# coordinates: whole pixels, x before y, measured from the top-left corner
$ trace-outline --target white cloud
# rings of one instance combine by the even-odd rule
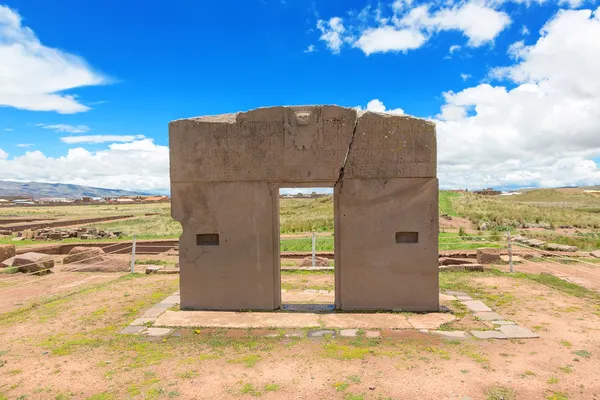
[[[33,144],[17,144],[16,147],[19,147],[24,148],[33,146]]]
[[[84,133],[89,131],[91,129],[85,125],[78,125],[58,124],[51,125],[43,124],[36,124],[36,126],[47,129],[53,130],[57,132],[80,133]]]
[[[571,8],[577,8],[581,6],[584,2],[583,0],[559,0],[558,4],[560,5],[558,6],[567,6]]]
[[[315,51],[315,46],[312,44],[308,46],[304,51],[304,53],[311,53]]]
[[[22,25],[21,17],[18,13],[5,6],[0,5],[0,106],[6,106],[35,111],[54,111],[67,114],[86,111],[90,108],[80,102],[75,96],[63,93],[64,91],[84,86],[98,85],[108,82],[105,77],[91,69],[83,59],[58,49],[47,47],[42,44],[31,29]]]
[[[357,41],[352,45],[359,48],[367,55],[378,52],[397,51],[405,51],[418,48],[426,41],[426,37],[419,31],[413,31],[406,29],[398,29],[388,26],[378,28],[365,30]]]
[[[3,130],[10,132],[10,131],[14,131],[14,129],[10,128],[6,128]]]
[[[461,46],[459,45],[451,45],[449,48],[449,54],[451,55],[455,52],[460,50],[461,48]]]
[[[404,110],[400,108],[392,109],[387,109],[384,104],[378,99],[373,99],[367,103],[366,111],[369,111],[392,114],[401,115],[405,114]],[[364,109],[360,106],[354,107],[359,111]]]
[[[338,17],[333,17],[328,21],[318,20],[317,27],[321,32],[320,40],[322,40],[326,42],[328,48],[334,53],[339,53],[342,45],[344,42],[343,36],[345,29],[342,19]]]
[[[465,73],[461,73],[460,75],[463,81],[465,81],[472,77],[472,75]]]
[[[60,140],[65,143],[69,144],[88,143],[94,143],[92,144],[111,142],[131,142],[137,140],[143,139],[146,137],[143,135],[84,135],[82,136],[71,136],[61,137]]]
[[[414,7],[412,1],[398,0],[390,4],[393,14],[389,17],[382,17],[381,5],[377,7],[372,18],[374,23],[369,25],[369,17],[370,7],[365,8],[357,15],[349,12],[350,17],[354,17],[347,26],[343,25],[341,17],[333,17],[327,22],[321,19],[317,23],[317,27],[322,33],[320,39],[326,42],[328,48],[335,53],[339,53],[345,42],[356,48],[360,48],[367,55],[378,52],[401,51],[416,49],[424,45],[434,34],[444,31],[457,30],[468,38],[467,46],[478,47],[491,42],[511,23],[511,19],[505,12],[496,10],[493,6],[476,0],[465,1],[453,6],[438,8],[435,2]],[[450,54],[459,49],[461,45],[452,45],[450,49]]]
[[[521,32],[521,35],[526,36],[530,34],[530,32],[526,25],[523,25],[520,32]]]
[[[27,181],[57,182],[102,187],[126,189],[163,189],[169,187],[169,154],[168,147],[155,144],[150,138],[127,143],[110,145],[105,149],[95,152],[91,152],[82,148],[69,149],[66,155],[59,157],[49,157],[38,151],[28,151],[23,155],[8,159],[8,155],[0,148],[0,179]]]
[[[507,85],[480,84],[457,92],[444,92],[445,102],[437,119],[439,158],[439,176],[443,186],[476,188],[492,186],[552,186],[594,184],[600,183],[600,166],[593,161],[600,156],[600,71],[600,43],[596,38],[600,37],[600,7],[597,11],[585,10],[561,10],[546,23],[537,42],[529,47],[521,43],[511,46],[511,55],[516,58],[513,65],[491,70],[491,77],[508,80]]]

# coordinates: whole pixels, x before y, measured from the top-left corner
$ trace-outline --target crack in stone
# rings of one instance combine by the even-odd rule
[[[353,144],[358,124],[359,120],[359,117],[358,112],[356,116],[354,128],[352,133],[351,138],[342,166],[341,165],[339,176],[337,180],[334,185],[335,188],[340,182],[341,182],[344,177],[345,169],[348,158]]]

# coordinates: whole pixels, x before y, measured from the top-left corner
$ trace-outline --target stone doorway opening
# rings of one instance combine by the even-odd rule
[[[278,249],[278,274],[279,290],[281,294],[281,309],[288,311],[332,311],[335,307],[335,261],[334,256],[335,248],[334,241],[335,227],[333,186],[311,187],[293,187],[279,187],[277,215],[278,227],[278,244],[274,247]]]

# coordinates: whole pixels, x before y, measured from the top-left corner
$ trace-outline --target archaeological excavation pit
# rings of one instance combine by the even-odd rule
[[[282,307],[279,243],[279,189],[283,187],[332,187],[334,194],[335,246],[335,307],[342,310],[380,310],[437,311],[439,307],[438,272],[438,182],[436,176],[436,148],[435,125],[428,121],[412,117],[360,111],[334,106],[266,107],[240,113],[176,120],[169,125],[172,216],[184,226],[180,240],[181,308],[191,310],[274,310]]]

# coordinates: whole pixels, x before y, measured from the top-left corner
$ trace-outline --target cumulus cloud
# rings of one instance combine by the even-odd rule
[[[28,144],[25,143],[21,144],[17,144],[16,147],[19,147],[24,148],[33,146],[33,144]]]
[[[312,44],[308,46],[304,51],[304,53],[311,53],[315,51],[315,46]]]
[[[168,147],[155,144],[152,139],[144,139],[126,143],[117,143],[111,144],[105,149],[93,152],[80,147],[69,149],[65,156],[57,157],[49,157],[38,151],[28,151],[23,155],[15,157],[9,159],[8,154],[0,148],[0,179],[31,181],[56,182],[103,187],[125,189],[163,189],[169,187],[169,156]]]
[[[372,21],[369,25],[370,7],[365,8],[345,27],[340,17],[333,17],[329,21],[321,20],[317,21],[317,27],[322,33],[320,38],[332,52],[339,53],[345,43],[360,49],[367,55],[375,53],[413,50],[421,47],[434,35],[440,32],[453,30],[461,32],[468,40],[466,46],[478,47],[491,42],[511,23],[511,19],[505,12],[497,10],[491,5],[475,0],[463,1],[453,6],[437,8],[435,1],[414,7],[412,1],[396,0],[388,6],[392,14],[386,17],[382,17],[382,10],[379,6],[371,16]],[[449,50],[450,54],[460,49],[461,45],[452,45]],[[349,13],[351,17],[355,14]]]
[[[594,160],[600,157],[600,74],[600,43],[596,38],[600,37],[600,8],[596,10],[561,10],[546,23],[537,42],[529,46],[520,43],[511,47],[510,54],[515,60],[515,64],[492,69],[490,77],[507,82],[494,85],[488,83],[466,88],[458,92],[449,91],[443,94],[445,103],[437,116],[440,182],[447,187],[518,186],[551,186],[597,184],[600,180],[600,170]]]
[[[89,131],[91,129],[85,125],[78,125],[58,124],[51,125],[43,124],[37,124],[35,125],[44,129],[48,129],[53,130],[57,132],[80,133],[84,133]]]
[[[99,85],[107,82],[107,78],[95,71],[81,58],[58,49],[47,47],[43,45],[30,28],[23,26],[20,15],[15,11],[5,6],[0,5],[0,106],[6,106],[35,111],[55,111],[61,113],[68,114],[86,111],[90,108],[83,104],[73,95],[65,94],[64,91],[84,86]]]
[[[343,20],[339,17],[333,17],[327,21],[322,20],[318,20],[317,27],[321,32],[320,40],[324,41],[329,49],[334,53],[339,53],[345,39],[344,40],[343,36],[346,30],[343,24]]]
[[[145,135],[84,135],[80,136],[71,136],[61,137],[60,140],[64,143],[70,144],[85,143],[89,143],[94,144],[110,142],[114,143],[117,142],[130,142],[141,139],[145,139]]]
[[[401,115],[405,114],[404,110],[400,108],[392,109],[387,109],[383,102],[378,99],[373,99],[367,103],[366,110],[369,111]],[[357,106],[356,109],[359,110],[363,110],[362,106]]]
[[[467,73],[461,73],[460,75],[463,81],[465,81],[472,77],[473,76]]]

